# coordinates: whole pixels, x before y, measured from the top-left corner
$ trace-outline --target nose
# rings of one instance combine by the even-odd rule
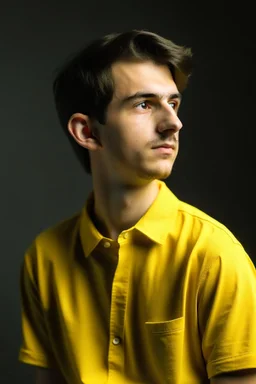
[[[163,107],[163,108],[159,116],[157,127],[157,129],[159,133],[163,133],[164,131],[169,130],[173,131],[175,133],[179,131],[182,127],[183,125],[181,121],[178,117],[176,112],[173,108],[168,105],[167,107]]]

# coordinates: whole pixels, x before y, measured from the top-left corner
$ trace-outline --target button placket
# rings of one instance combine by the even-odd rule
[[[120,337],[115,337],[112,341],[112,342],[114,345],[118,345],[122,342],[121,341]]]
[[[109,373],[109,378],[115,377],[115,371],[123,370],[124,358],[124,353],[122,339],[124,332],[124,321],[125,317],[127,300],[129,275],[130,266],[127,249],[127,245],[119,243],[118,258],[117,268],[116,269],[112,286],[112,291],[110,315],[110,339],[108,359]],[[121,237],[123,237],[123,233]]]
[[[105,249],[106,248],[110,248],[111,247],[111,243],[108,241],[104,241],[103,245]]]

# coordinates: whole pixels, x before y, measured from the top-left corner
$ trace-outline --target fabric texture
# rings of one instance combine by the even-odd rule
[[[56,368],[61,371],[68,384],[126,384],[130,383],[165,384],[189,384],[208,383],[212,376],[229,371],[256,367],[256,273],[254,264],[237,239],[226,227],[198,209],[181,201],[174,195],[163,181],[159,181],[159,192],[157,198],[137,224],[120,234],[117,241],[102,236],[95,227],[88,213],[93,200],[93,193],[89,196],[86,204],[80,213],[44,231],[37,236],[27,251],[21,269],[21,289],[23,341],[19,354],[19,361],[42,367]]]

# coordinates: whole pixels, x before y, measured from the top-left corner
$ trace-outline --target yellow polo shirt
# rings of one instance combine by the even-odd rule
[[[247,368],[256,368],[256,272],[252,261],[234,235],[223,225],[199,210],[177,199],[164,182],[159,180],[159,194],[144,216],[133,227],[122,232],[117,241],[102,236],[93,225],[88,213],[92,194],[81,213],[39,234],[26,253],[21,272],[21,287],[23,342],[18,359],[25,363],[43,367],[54,367],[60,370],[68,384],[121,384],[136,383],[159,384],[194,384],[209,383],[209,378],[219,373]]]

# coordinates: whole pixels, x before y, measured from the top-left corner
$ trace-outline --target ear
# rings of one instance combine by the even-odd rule
[[[78,144],[85,148],[89,150],[96,150],[102,147],[97,137],[93,135],[92,126],[92,121],[89,116],[79,113],[74,113],[70,118],[68,122],[68,129],[70,133]]]

